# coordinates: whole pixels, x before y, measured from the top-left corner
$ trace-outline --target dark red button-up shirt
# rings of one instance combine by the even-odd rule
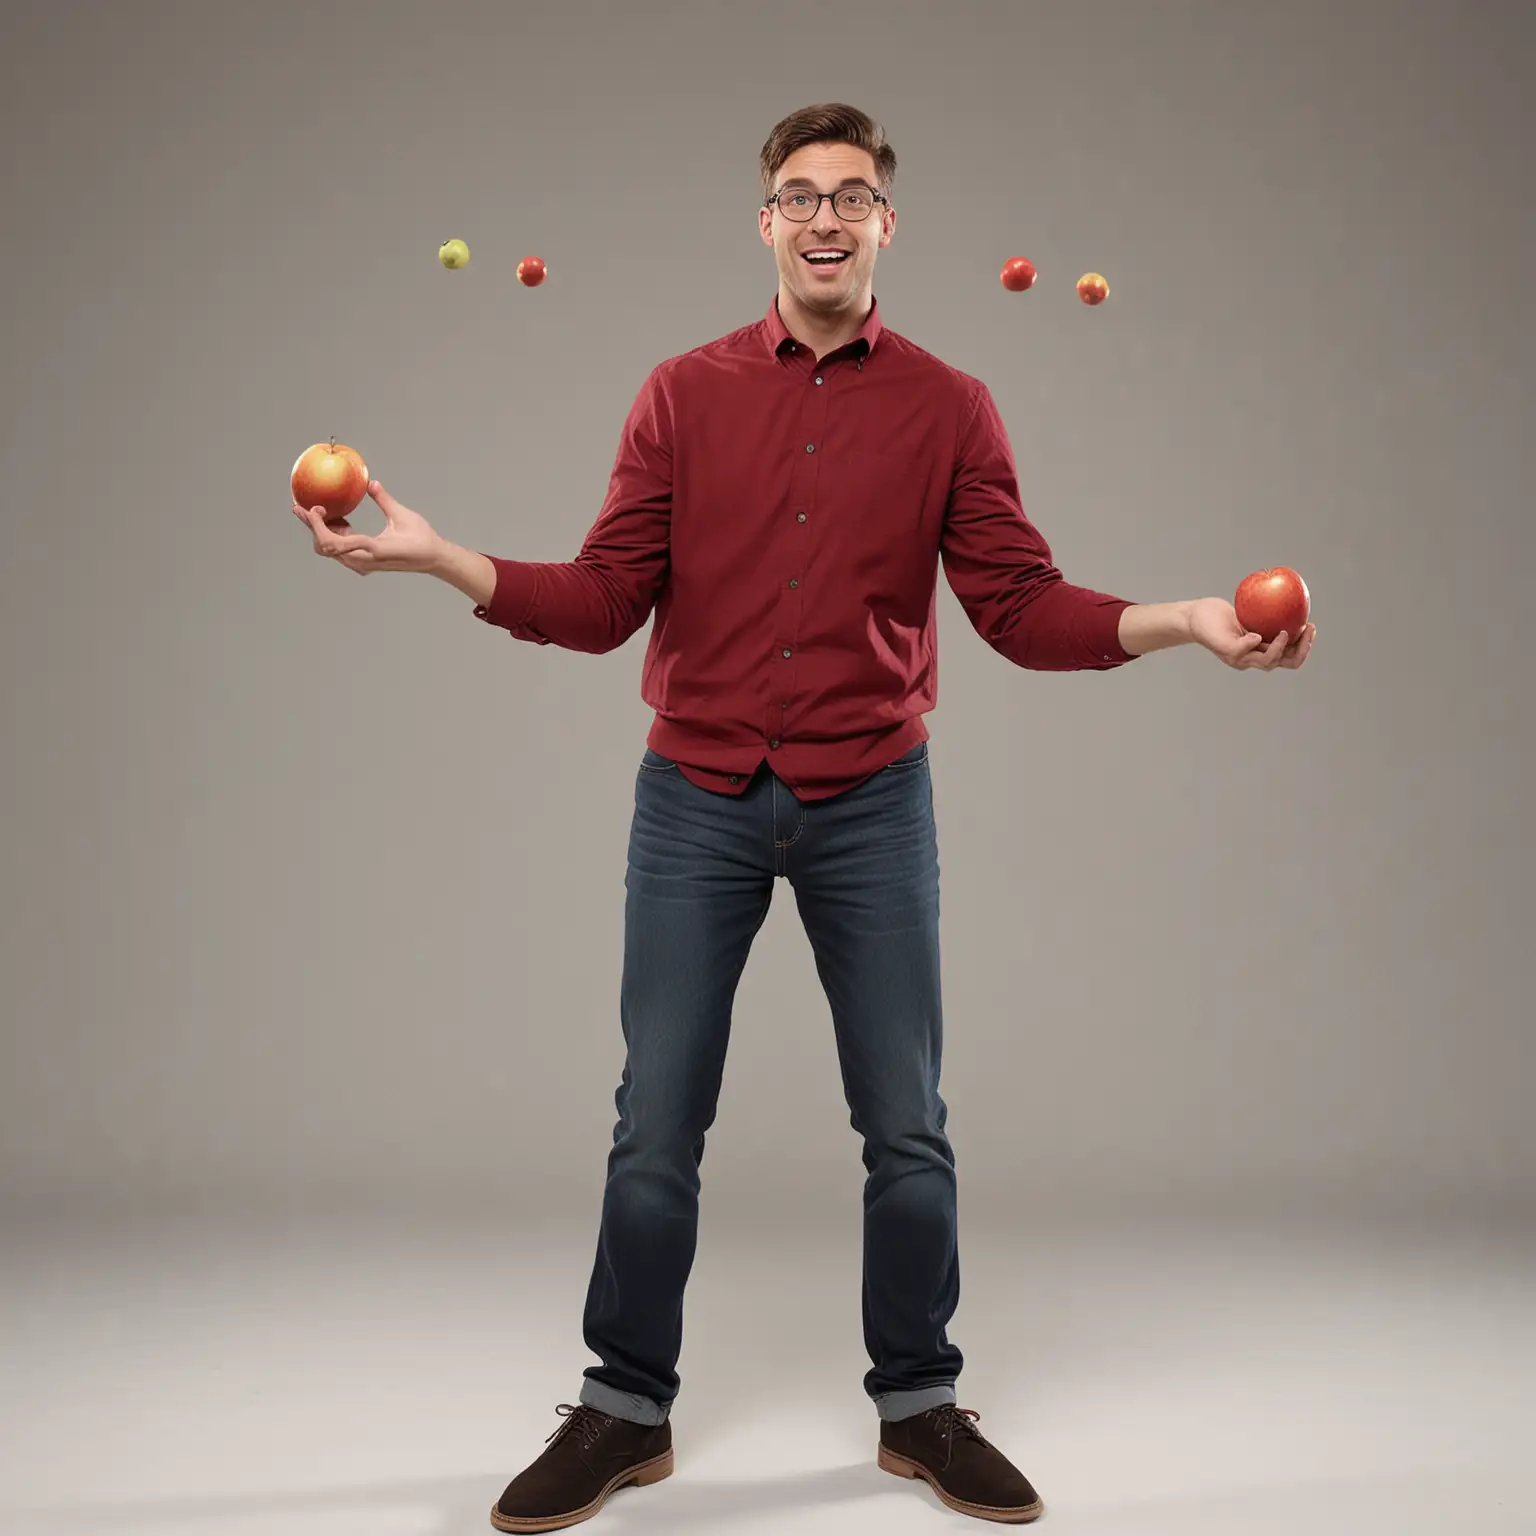
[[[573,562],[522,562],[490,556],[498,574],[494,594],[474,615],[521,640],[598,654],[620,647],[655,613],[641,678],[642,699],[656,712],[647,743],[703,788],[741,794],[764,759],[802,801],[849,789],[929,736],[922,717],[937,701],[936,589],[939,564],[978,634],[1020,668],[1104,671],[1134,659],[1117,641],[1119,615],[1130,601],[1066,583],[1044,538],[1023,512],[1007,433],[988,387],[881,325],[876,302],[857,338],[821,359],[784,329],[775,300],[765,319],[658,364],[647,377],[625,421],[604,505]]]

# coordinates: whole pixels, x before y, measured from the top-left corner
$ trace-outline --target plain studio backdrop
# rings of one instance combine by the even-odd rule
[[[624,413],[654,364],[763,316],[777,280],[756,228],[758,150],[777,119],[812,101],[849,100],[884,122],[898,155],[896,234],[874,276],[885,323],[991,387],[1013,440],[1023,500],[1069,579],[1144,602],[1232,592],[1250,569],[1289,563],[1310,582],[1318,645],[1300,673],[1238,674],[1191,646],[1100,675],[1023,672],[985,646],[940,576],[940,707],[929,719],[942,870],[947,1102],[959,1170],[965,1401],[1062,1509],[1079,1473],[1109,1531],[1112,1498],[1189,1494],[1256,1382],[1248,1374],[1126,1483],[1127,1457],[1180,1393],[1157,1376],[1186,1350],[1251,1348],[1284,1319],[1297,1393],[1217,1458],[1236,1484],[1303,1474],[1338,1430],[1413,1399],[1361,1487],[1392,1503],[1457,1382],[1485,1450],[1532,1405],[1536,1115],[1532,1115],[1531,639],[1533,19],[1521,4],[592,4],[186,4],[18,6],[4,48],[4,471],[0,1192],[4,1207],[6,1485],[32,1531],[96,1505],[134,1529],[235,1529],[229,1503],[180,1509],[177,1494],[369,1481],[423,1478],[372,1530],[474,1529],[589,1364],[578,1331],[623,1056],[618,1014],[626,839],[649,714],[638,693],[649,626],[602,658],[514,642],[427,576],[356,575],[317,557],[289,510],[288,470],[312,442],[351,443],[389,490],[458,544],[529,561],[572,559],[602,503]],[[873,1468],[858,1319],[859,1159],[810,949],[783,883],[741,981],[718,1119],[710,1134],[678,1420],[727,1437],[774,1383],[784,1410],[824,1401]],[[878,1500],[871,1530],[964,1524],[871,1469],[826,1497]],[[1326,1422],[1308,1380],[1348,1392],[1351,1343],[1376,1338],[1379,1399]],[[314,1382],[303,1445],[280,1432],[303,1395],[284,1371],[350,1326],[345,1363]],[[345,1512],[299,1503],[249,1511],[242,1529],[334,1531]],[[1371,1277],[1346,1328],[1302,1251]],[[680,1477],[602,1516],[630,1532],[688,1490]],[[1268,1299],[1234,1328],[1239,1254]],[[754,1504],[696,1510],[696,1528],[748,1528]],[[1462,1315],[1408,1286],[1460,1275]],[[433,1373],[448,1358],[485,1399],[465,1405]],[[1016,253],[1041,274],[1022,296],[997,280]],[[815,1515],[810,1485],[764,1526]],[[1073,286],[1092,269],[1112,286],[1096,309]],[[550,265],[536,291],[513,276],[526,254]],[[452,236],[473,253],[461,272],[436,260]],[[1210,1529],[1263,1530],[1250,1504]],[[224,1448],[189,1452],[192,1417]],[[1371,1335],[1397,1295],[1400,1333]]]

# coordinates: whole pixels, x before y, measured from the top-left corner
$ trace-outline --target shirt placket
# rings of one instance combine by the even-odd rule
[[[832,370],[811,362],[809,368],[792,357],[789,365],[802,395],[793,448],[795,460],[787,504],[781,512],[781,535],[775,544],[774,578],[778,584],[778,600],[775,607],[771,685],[764,732],[771,754],[780,751],[787,732],[802,670],[801,642],[815,541],[818,537],[820,451],[824,441],[832,388]]]

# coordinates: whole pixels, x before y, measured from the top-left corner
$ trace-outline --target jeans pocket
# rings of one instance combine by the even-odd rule
[[[929,742],[923,741],[899,758],[887,765],[880,771],[887,773],[920,767],[927,762]]]
[[[659,773],[676,772],[679,766],[676,761],[664,757],[647,747],[644,752],[639,766],[641,772]]]

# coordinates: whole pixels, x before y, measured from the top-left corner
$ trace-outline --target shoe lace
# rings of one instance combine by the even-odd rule
[[[947,1467],[953,1455],[955,1435],[971,1439],[985,1446],[990,1444],[974,1425],[981,1415],[974,1410],[960,1408],[953,1404],[944,1404],[927,1411],[927,1415],[944,1439],[945,1447],[945,1466]]]
[[[545,1444],[569,1438],[581,1449],[591,1450],[604,1429],[613,1422],[612,1417],[588,1405],[574,1405],[563,1403],[556,1406],[555,1412],[565,1420],[546,1440]]]

